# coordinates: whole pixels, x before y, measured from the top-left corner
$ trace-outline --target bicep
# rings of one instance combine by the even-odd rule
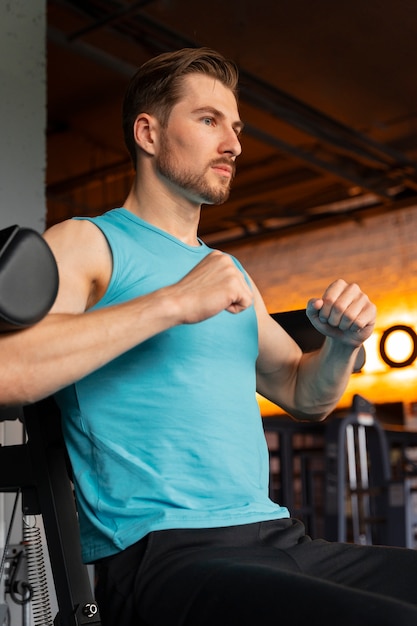
[[[298,345],[279,324],[270,315],[257,288],[253,284],[254,300],[258,323],[258,337],[259,353],[257,361],[257,389],[259,393],[272,400],[281,404],[287,404],[294,389],[298,369],[302,356],[302,352]]]
[[[99,229],[90,222],[86,221],[68,220],[52,227],[44,233],[44,237],[51,249],[57,262],[59,277],[59,287],[57,297],[50,313],[69,313],[74,314],[84,312],[100,298],[107,286],[111,271],[111,255],[106,239]]]

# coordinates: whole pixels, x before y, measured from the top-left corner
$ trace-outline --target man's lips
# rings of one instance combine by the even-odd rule
[[[235,170],[234,165],[227,164],[223,163],[214,163],[211,167],[221,175],[225,177],[231,178],[234,176],[234,172]]]

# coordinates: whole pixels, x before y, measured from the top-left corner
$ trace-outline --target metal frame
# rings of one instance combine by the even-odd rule
[[[70,478],[65,445],[62,437],[59,412],[52,398],[24,407],[24,419],[27,435],[26,444],[0,447],[0,491],[22,491],[22,507],[24,516],[42,514],[59,611],[54,620],[55,626],[101,626],[101,621],[91,586],[87,566],[82,562],[77,514]]]
[[[388,440],[382,426],[376,418],[373,405],[360,396],[355,394],[351,412],[344,418],[331,420],[326,429],[326,453],[325,536],[327,540],[346,541],[362,544],[376,543],[390,545],[407,546],[408,542],[406,537],[408,525],[403,517],[410,507],[404,496],[396,501],[391,496],[393,487],[403,489],[404,485],[392,481]],[[347,511],[349,509],[352,521],[352,536],[348,536]]]

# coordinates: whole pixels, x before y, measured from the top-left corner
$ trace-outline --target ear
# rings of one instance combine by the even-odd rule
[[[149,155],[155,155],[155,144],[157,137],[158,122],[154,116],[146,113],[141,113],[136,118],[133,129],[134,137],[136,144]]]

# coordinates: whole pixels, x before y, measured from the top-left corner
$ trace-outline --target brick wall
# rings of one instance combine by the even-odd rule
[[[405,305],[409,303],[416,309],[417,279],[417,206],[356,221],[347,222],[311,231],[287,236],[253,245],[249,244],[233,249],[233,253],[243,264],[258,286],[270,311],[304,308],[309,297],[321,295],[325,287],[336,278],[340,277],[350,282],[357,282],[383,312],[394,297]]]
[[[361,393],[374,402],[392,403],[405,401],[417,407],[417,361],[407,368],[394,370],[385,365],[379,357],[379,341],[384,329],[394,324],[409,324],[417,333],[417,206],[329,226],[306,232],[284,236],[255,244],[247,244],[229,250],[239,259],[255,281],[264,297],[269,312],[304,308],[309,298],[321,295],[329,283],[339,277],[351,282],[357,282],[377,306],[378,312],[376,328],[372,338],[366,342],[367,364],[362,374],[353,376],[341,404],[349,404],[353,393]]]

